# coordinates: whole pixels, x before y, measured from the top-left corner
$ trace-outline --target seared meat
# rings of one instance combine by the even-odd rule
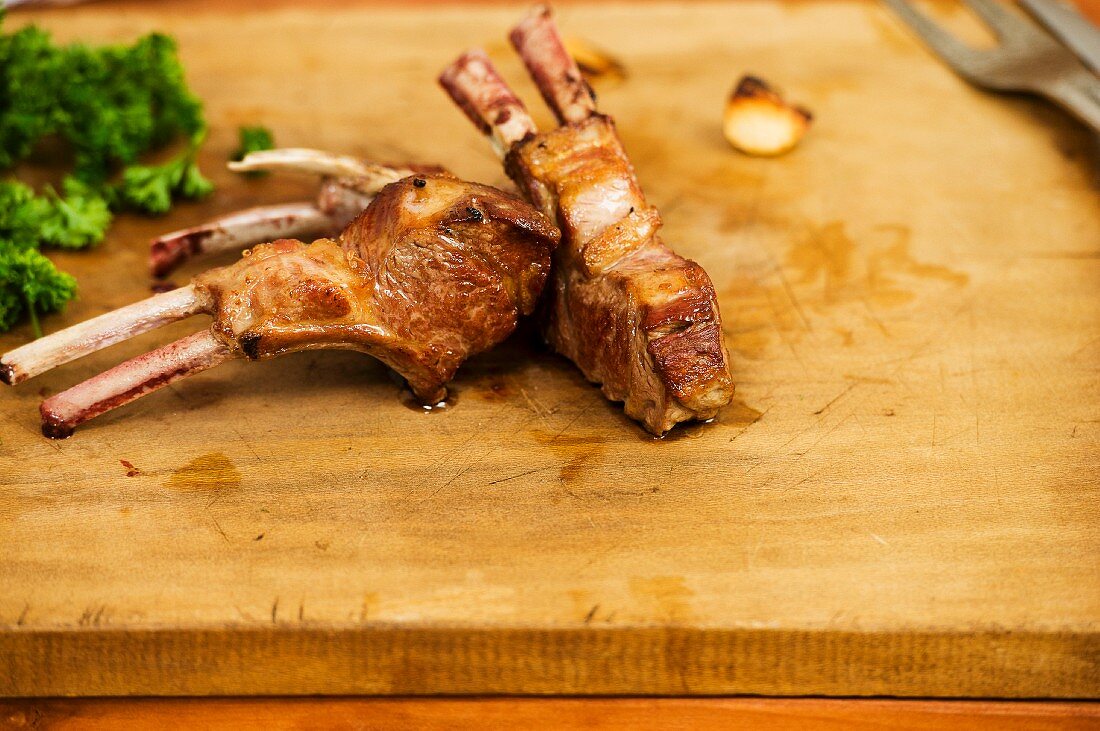
[[[547,277],[551,253],[560,236],[550,221],[522,200],[494,189],[438,173],[412,176],[386,186],[336,240],[321,239],[309,244],[287,239],[257,246],[235,264],[205,273],[187,287],[156,296],[31,343],[0,357],[0,378],[11,384],[146,330],[203,311],[214,316],[209,329],[122,364],[42,403],[43,430],[49,437],[67,436],[77,424],[176,380],[234,357],[264,358],[298,350],[332,348],[357,350],[377,357],[405,377],[416,396],[429,404],[445,398],[445,385],[465,359],[496,344],[512,332],[520,316],[532,312]]]
[[[577,364],[589,380],[600,384],[608,399],[624,402],[625,412],[656,434],[663,434],[681,420],[713,418],[731,399],[734,387],[723,342],[717,298],[708,274],[697,264],[672,253],[656,234],[662,222],[657,210],[647,204],[610,118],[596,112],[593,95],[563,45],[546,7],[534,10],[510,35],[513,42],[562,127],[539,134],[521,102],[505,84],[482,51],[467,52],[441,74],[440,82],[480,129],[491,135],[496,149],[503,152],[506,171],[532,203],[559,223],[564,243],[556,252],[542,320],[546,341]]]
[[[449,176],[423,174],[388,185],[336,240],[322,239],[308,245],[289,239],[255,247],[236,264],[203,274],[193,282],[198,296],[208,302],[214,318],[213,328],[223,342],[251,358],[268,357],[300,349],[335,348],[358,350],[375,356],[406,377],[414,393],[425,402],[437,402],[445,396],[444,386],[464,359],[503,340],[516,326],[519,316],[531,313],[548,274],[550,253],[559,236],[549,221],[518,199],[490,187],[465,182]]]

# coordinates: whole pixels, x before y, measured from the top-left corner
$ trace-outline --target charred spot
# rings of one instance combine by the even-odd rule
[[[14,380],[15,372],[14,367],[8,364],[0,364],[0,382],[11,386]]]
[[[426,180],[422,178],[414,178],[413,182],[413,186],[417,188],[422,188],[426,187]]]
[[[773,90],[769,84],[761,78],[753,75],[746,75],[741,80],[734,93],[735,96],[742,96],[753,97],[774,94]]]
[[[242,352],[250,359],[255,360],[259,358],[259,347],[261,339],[261,335],[254,333],[246,333],[240,337],[239,342]]]
[[[466,211],[471,220],[480,223],[484,221],[484,215],[478,208],[471,206],[466,207]]]
[[[41,426],[41,431],[44,437],[51,439],[66,439],[72,436],[75,430],[72,426],[62,423],[56,423],[48,419],[44,419]]]

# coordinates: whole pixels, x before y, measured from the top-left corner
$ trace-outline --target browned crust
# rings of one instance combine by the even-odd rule
[[[488,186],[477,184],[469,184],[468,198],[456,202],[449,212],[441,221],[442,225],[467,221],[478,223],[489,221],[503,223],[530,240],[529,244],[537,247],[536,256],[549,256],[560,244],[561,232],[548,217],[537,211],[521,198]]]
[[[634,209],[624,218],[584,245],[579,262],[588,276],[596,276],[631,254],[647,242],[653,239],[662,223],[657,209],[648,206],[639,210]]]
[[[712,294],[705,285],[695,289],[684,292],[681,296],[668,302],[646,308],[642,320],[641,325],[651,338],[659,338],[683,329],[693,323],[713,320],[715,305]],[[695,263],[684,259],[685,270]]]
[[[728,357],[724,344],[717,296],[709,276],[696,262],[674,255],[679,269],[688,285],[676,298],[663,304],[645,306],[642,324],[648,338],[647,348],[664,383],[675,398],[690,409],[713,415],[713,409],[731,401],[735,387],[729,370]]]
[[[728,376],[723,350],[721,327],[719,323],[707,320],[650,340],[647,349],[653,357],[667,387],[679,401],[692,408],[706,408],[696,404],[699,396],[708,394],[715,389],[728,390],[732,395],[733,385]]]

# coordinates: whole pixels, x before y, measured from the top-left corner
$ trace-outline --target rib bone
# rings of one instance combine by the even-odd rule
[[[513,29],[509,37],[512,43],[522,58],[547,104],[562,124],[581,122],[596,113],[595,97],[574,60],[567,51],[553,23],[549,6],[542,5],[535,8]]]
[[[211,368],[236,355],[207,329],[126,361],[44,401],[40,407],[43,435],[52,438],[65,438],[71,435],[76,426],[111,409],[121,406],[178,380]]]
[[[150,270],[154,277],[162,278],[188,259],[201,254],[210,254],[241,249],[254,244],[279,238],[317,238],[338,233],[349,222],[334,212],[326,212],[313,203],[292,203],[252,208],[223,216],[197,226],[166,234],[153,240],[150,247]]]
[[[503,157],[514,144],[537,132],[537,128],[520,99],[516,96],[499,75],[485,52],[478,48],[465,53],[454,63],[444,71],[439,80],[459,107],[482,132],[489,135],[495,151]]]
[[[236,172],[263,171],[292,171],[339,177],[371,177],[385,174],[392,169],[364,162],[354,157],[305,148],[283,148],[249,153],[242,160],[229,162],[229,169]],[[388,182],[404,177],[399,175]]]
[[[259,171],[293,171],[324,176],[317,203],[296,203],[253,208],[233,213],[196,226],[160,236],[151,242],[149,265],[153,276],[161,279],[186,261],[197,255],[235,250],[280,238],[313,239],[337,234],[357,215],[384,186],[418,172],[439,171],[433,166],[395,167],[366,162],[353,157],[304,148],[285,148],[249,153],[241,161],[228,163],[231,170],[240,172]]]
[[[0,357],[0,381],[13,385],[53,368],[142,333],[201,312],[205,306],[191,285],[160,294],[104,314],[34,341],[13,350]]]

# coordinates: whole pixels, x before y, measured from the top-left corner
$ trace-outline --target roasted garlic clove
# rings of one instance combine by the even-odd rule
[[[577,64],[583,74],[589,79],[607,79],[620,81],[626,78],[626,71],[624,65],[617,59],[608,53],[577,37],[567,37],[562,40],[566,50]]]
[[[723,131],[726,138],[733,147],[749,155],[772,156],[784,153],[796,146],[809,127],[812,120],[812,114],[804,108],[787,104],[777,92],[761,79],[751,76],[745,76],[740,81],[727,102],[723,119]]]

